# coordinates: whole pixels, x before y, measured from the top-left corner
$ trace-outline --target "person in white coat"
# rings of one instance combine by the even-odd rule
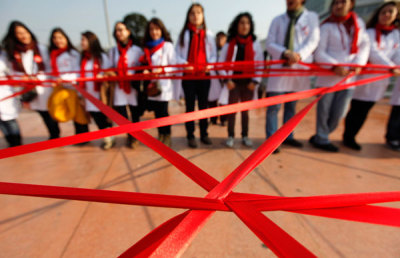
[[[77,79],[79,77],[80,63],[80,54],[72,44],[68,36],[62,28],[56,28],[52,30],[50,37],[49,52],[52,75],[55,80],[68,80],[72,81]],[[75,134],[83,133],[88,131],[88,125],[74,122]],[[71,83],[63,83],[63,87],[74,89]]]
[[[140,59],[141,65],[148,66],[167,66],[176,64],[176,56],[174,47],[170,35],[162,21],[157,18],[153,18],[148,22],[145,33],[143,48],[145,54]],[[149,95],[148,97],[147,108],[154,111],[156,118],[166,117],[169,116],[168,109],[168,103],[173,97],[173,87],[171,79],[166,79],[154,80],[156,79],[146,82],[146,87],[151,87],[154,88],[148,91]],[[166,145],[171,147],[171,125],[158,128],[158,139]],[[150,70],[147,69],[143,72],[146,74],[151,73],[155,74],[162,72],[169,72],[174,70],[173,66],[172,67],[154,68]]]
[[[307,10],[304,6],[305,0],[286,0],[287,12],[274,18],[270,27],[266,43],[266,49],[271,56],[271,60],[286,60],[286,64],[275,66],[273,68],[286,67],[290,67],[296,69],[306,69],[306,67],[298,64],[300,61],[308,63],[313,62],[313,53],[318,46],[320,34],[319,29],[319,20],[317,14]],[[269,77],[266,90],[267,97],[271,97],[299,91],[310,89],[310,78],[301,76],[290,76],[289,72],[287,76],[277,77]],[[267,138],[271,137],[278,129],[278,113],[282,104],[267,107],[266,122],[266,132]],[[285,123],[295,115],[296,107],[296,101],[284,103],[284,110],[283,123]],[[294,139],[292,132],[283,143],[284,144],[296,147],[303,147],[302,143]],[[277,148],[274,153],[278,153],[281,149]]]
[[[385,3],[378,8],[367,24],[367,32],[371,43],[371,47],[369,59],[369,64],[375,64],[391,66],[400,65],[400,33],[395,24],[398,14],[396,2],[392,1]],[[356,87],[354,91],[353,98],[351,102],[351,106],[345,120],[345,128],[343,136],[343,144],[348,147],[355,150],[361,150],[361,146],[356,142],[355,138],[367,118],[368,113],[375,103],[383,97],[390,82],[389,78],[363,86]],[[394,75],[400,75],[400,69],[392,69]],[[368,78],[371,76],[365,75],[364,79]]]
[[[18,21],[14,21],[10,24],[8,32],[3,41],[3,46],[7,54],[8,60],[11,66],[12,75],[24,79],[44,80],[48,77],[44,74],[50,71],[49,59],[48,52],[45,46],[39,44],[34,34],[22,23]],[[53,89],[48,85],[40,85],[39,81],[38,84],[32,89],[37,93],[30,99],[26,99],[26,102],[29,102],[29,108],[38,112],[42,118],[47,128],[50,135],[49,139],[54,139],[60,137],[60,130],[57,122],[52,119],[48,111],[48,99]],[[22,97],[24,101],[24,94]]]
[[[104,69],[108,69],[111,67],[111,63],[101,46],[100,42],[95,34],[89,30],[81,34],[81,49],[82,49],[80,65],[80,78],[101,78],[104,74],[98,70]],[[92,102],[85,98],[85,108],[90,114],[99,129],[104,129],[112,127],[112,123],[108,121],[108,119]],[[89,94],[98,99],[100,99],[100,91],[102,86],[102,82],[87,81],[80,83],[80,87],[84,88]],[[104,150],[108,150],[115,146],[115,141],[114,137],[105,137],[100,147]]]
[[[332,69],[335,75],[318,77],[316,81],[316,87],[326,87],[335,85],[341,81],[352,72],[355,75],[360,74],[361,68],[356,66],[347,67],[340,64],[346,64],[365,65],[368,59],[370,50],[370,44],[368,36],[365,30],[365,24],[353,11],[355,4],[355,0],[333,0],[331,4],[331,16],[320,26],[320,42],[315,53],[315,59],[316,63],[332,64]],[[317,108],[317,117],[316,134],[310,138],[309,142],[316,148],[331,152],[338,152],[339,148],[331,143],[329,139],[329,134],[335,130],[352,95],[352,90],[349,89],[337,92],[325,94],[318,103]],[[345,82],[352,82],[356,78],[354,76]]]
[[[219,58],[219,62],[262,61],[263,61],[263,51],[260,44],[256,39],[254,32],[254,23],[251,14],[247,12],[236,15],[230,26],[228,32],[228,42],[221,51]],[[229,91],[229,100],[228,104],[249,101],[253,99],[257,90],[257,85],[261,82],[261,77],[255,76],[251,78],[229,79],[225,80],[225,86]],[[252,141],[248,138],[249,126],[249,118],[248,111],[241,111],[241,121],[242,129],[241,133],[242,139],[242,144],[248,147],[252,147]],[[235,123],[236,113],[228,114],[228,138],[226,142],[226,145],[231,148],[234,146],[235,129]],[[233,70],[225,71],[223,70],[219,72],[223,75],[236,75],[243,74],[243,71]],[[249,69],[248,73],[252,73],[252,69]]]
[[[204,8],[199,3],[193,3],[187,11],[186,19],[178,40],[176,47],[176,51],[178,62],[181,64],[189,64],[196,67],[216,62],[216,49],[214,36],[206,27],[204,16]],[[184,93],[186,109],[186,112],[191,112],[195,110],[195,102],[197,98],[199,111],[200,110],[208,108],[208,98],[210,86],[210,80],[182,80],[182,86]],[[188,146],[192,148],[197,148],[197,143],[194,136],[195,126],[195,121],[185,122],[185,125],[187,134]],[[212,143],[208,135],[208,119],[200,119],[200,139],[203,144],[211,145]],[[196,71],[199,75],[208,73],[207,68],[203,71],[205,72]],[[188,69],[187,74],[194,74]]]
[[[143,51],[137,46],[133,44],[133,35],[126,24],[122,22],[117,22],[115,26],[113,35],[117,45],[117,46],[109,50],[109,55],[113,68],[117,68],[117,72],[118,76],[123,76],[135,74],[135,70],[128,69],[139,65],[139,58],[143,55]],[[117,82],[114,94],[114,109],[123,116],[135,123],[135,122],[139,122],[140,117],[145,110],[144,103],[139,103],[138,94],[141,94],[140,89],[140,81],[133,81],[121,80]],[[138,141],[128,133],[127,138],[126,146],[133,149],[138,145]],[[130,117],[129,119],[127,108],[130,112]]]
[[[4,100],[0,101],[0,130],[4,135],[9,147],[17,146],[22,144],[20,129],[17,121],[18,115],[20,109],[20,105],[17,98],[9,98]],[[6,80],[10,72],[7,63],[7,59],[5,54],[0,48],[0,76],[1,80]],[[14,94],[14,87],[7,85],[0,85],[0,100],[8,97]]]

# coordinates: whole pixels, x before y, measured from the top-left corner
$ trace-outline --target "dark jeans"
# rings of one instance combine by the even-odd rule
[[[4,121],[0,120],[0,129],[3,133],[10,147],[21,145],[21,139],[20,130],[17,122],[16,119],[14,119],[12,120]]]
[[[156,101],[148,100],[148,106],[151,110],[155,112],[155,116],[156,118],[167,117],[169,116],[168,109],[168,102],[166,101]],[[159,134],[170,135],[171,133],[171,127],[170,125],[168,126],[160,127],[158,128],[158,132]]]
[[[344,141],[345,140],[354,140],[357,134],[361,128],[365,121],[370,110],[376,102],[369,101],[365,101],[357,100],[353,99],[351,102],[351,106],[349,111],[345,119],[345,128],[343,136]]]
[[[60,138],[60,131],[59,126],[57,121],[53,120],[48,111],[36,111],[39,113],[43,120],[47,128],[50,135],[50,139]]]
[[[213,108],[218,106],[217,102],[219,101],[212,101],[210,102],[209,100],[208,104],[208,108]],[[228,115],[222,115],[220,116],[219,117],[219,119],[221,123],[223,123],[228,120]],[[213,122],[211,123],[216,124],[218,119],[218,117],[218,116],[215,116],[210,118],[210,122]],[[218,105],[221,106],[223,105]]]
[[[195,109],[195,104],[196,98],[198,101],[198,110],[208,109],[208,97],[210,86],[210,80],[183,80],[182,85],[185,97],[186,112],[193,112]],[[185,122],[185,125],[188,139],[193,139],[194,137],[195,125],[195,121]],[[208,136],[208,131],[207,133],[208,125],[208,119],[200,119],[200,136],[204,137]]]
[[[391,112],[388,123],[387,127],[387,131],[386,136],[387,141],[392,141],[396,140],[400,141],[400,106],[393,106]]]
[[[126,118],[134,123],[139,122],[140,118],[141,115],[143,111],[143,107],[134,106],[130,105],[126,105],[128,106],[115,106],[114,109],[120,114]],[[128,138],[128,142],[134,140],[134,137],[132,136],[133,135],[127,134]],[[129,119],[128,111],[128,107],[129,108],[131,119]]]
[[[250,90],[247,88],[249,81],[247,80],[235,81],[235,88],[229,91],[229,104],[233,104],[235,103],[249,101],[253,99],[254,91]],[[241,131],[242,138],[248,136],[249,126],[249,118],[248,111],[241,111],[241,118],[242,132]],[[228,114],[228,133],[229,137],[234,137],[235,133],[235,128],[236,113]]]

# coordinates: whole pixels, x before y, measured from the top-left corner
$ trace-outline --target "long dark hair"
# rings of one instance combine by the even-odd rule
[[[119,24],[121,24],[125,26],[128,31],[130,31],[129,40],[131,40],[133,44],[135,42],[133,34],[129,27],[128,28],[127,24],[122,21],[117,21],[114,26],[113,36],[115,40],[117,43],[121,43],[123,42],[119,42],[119,41],[116,36],[116,26]]]
[[[152,39],[150,35],[150,24],[153,24],[160,28],[160,29],[162,33],[161,37],[163,37],[165,41],[170,42],[172,42],[172,40],[169,33],[164,24],[159,18],[153,17],[147,24],[143,41],[143,46],[145,46],[146,42],[152,41]]]
[[[350,10],[353,11],[354,9],[356,4],[356,0],[351,0],[351,1],[353,4],[353,8]],[[332,0],[330,7],[330,11],[332,11],[332,8],[336,0]]]
[[[396,7],[397,11],[398,11],[397,16],[393,23],[393,25],[399,26],[400,17],[399,10],[398,10],[396,2],[392,1],[388,2],[386,2],[383,4],[376,10],[368,21],[367,24],[367,28],[375,28],[379,21],[379,17],[381,10],[387,6],[391,5],[395,7]]]
[[[37,44],[37,39],[36,37],[26,25],[19,21],[12,21],[9,26],[8,32],[2,41],[2,45],[7,54],[9,61],[14,61],[15,57],[14,56],[14,52],[18,44],[22,44],[16,37],[15,33],[16,27],[22,27],[27,30],[30,35],[31,35],[32,41],[35,44]]]
[[[187,26],[190,22],[189,21],[189,15],[193,8],[196,7],[200,7],[203,13],[203,23],[202,25],[205,31],[207,30],[205,20],[204,14],[204,10],[203,6],[199,3],[193,3],[189,8],[186,15],[186,19],[183,27],[179,35],[179,42],[180,46],[183,46],[184,44],[184,35],[186,28],[187,30]]]
[[[251,14],[247,12],[243,12],[238,14],[231,23],[228,30],[228,37],[227,41],[229,42],[230,41],[238,35],[238,26],[241,19],[241,18],[246,17],[249,19],[250,23],[250,30],[249,35],[253,36],[252,37],[253,42],[254,41],[256,40],[256,36],[254,33],[254,23]]]
[[[99,60],[99,63],[102,63],[102,53],[104,53],[104,51],[97,36],[93,32],[89,31],[85,31],[87,32],[83,32],[81,35],[87,38],[89,43],[89,52],[92,56],[93,57]],[[83,53],[82,51],[81,60],[83,59]]]
[[[57,27],[53,29],[50,35],[49,43],[49,47],[48,49],[50,54],[52,50],[54,50],[58,49],[54,43],[53,41],[53,37],[56,32],[60,33],[66,38],[67,42],[67,50],[69,51],[74,50],[78,51],[77,50],[72,44],[69,38],[63,29],[59,27]]]

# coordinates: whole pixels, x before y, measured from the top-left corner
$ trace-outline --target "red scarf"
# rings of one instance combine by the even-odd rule
[[[351,28],[354,27],[354,33],[352,42],[351,47],[351,54],[356,54],[358,51],[358,44],[357,46],[359,36],[360,28],[358,23],[357,16],[355,12],[350,12],[345,16],[337,16],[333,15],[333,14],[324,21],[323,24],[328,22],[335,23],[343,23],[348,33],[350,33]],[[343,39],[342,37],[342,41],[343,43]]]
[[[59,72],[57,62],[58,55],[59,56],[68,50],[68,48],[64,48],[62,49],[58,49],[52,50],[50,54],[51,64],[52,69],[54,77],[55,76],[59,76]]]
[[[207,63],[206,51],[205,42],[205,31],[206,30],[197,28],[195,25],[189,24],[188,23],[187,27],[189,30],[193,32],[192,37],[190,48],[190,51],[188,57],[188,63],[193,64],[203,64]]]
[[[86,77],[86,73],[85,68],[87,62],[92,59],[92,57],[90,53],[86,51],[83,53],[83,57],[81,63],[81,67],[80,72],[81,78],[85,78]],[[100,68],[99,61],[97,58],[94,58],[93,65],[93,76],[95,79],[97,75]],[[94,89],[96,92],[100,92],[101,82],[94,82],[95,86]],[[85,88],[86,84],[85,82],[80,82],[80,86],[83,88]]]
[[[127,52],[130,48],[132,46],[132,42],[130,39],[126,46],[123,47],[118,41],[117,45],[119,54],[119,58],[117,66],[119,76],[126,76],[128,71],[128,59]],[[130,94],[131,90],[130,82],[125,80],[120,80],[119,82],[119,86],[126,94]]]
[[[253,40],[251,35],[249,35],[249,36],[245,38],[238,36],[237,36],[230,41],[229,44],[226,60],[228,62],[235,61],[231,59],[233,58],[234,47],[238,44],[241,44],[245,46],[245,54],[244,61],[254,61],[254,58],[255,54],[253,48]]]
[[[152,48],[146,47],[142,50],[144,50],[144,55],[141,56],[139,60],[140,63],[144,65],[152,66],[151,56],[160,49],[164,46],[165,41],[162,41],[161,43],[156,46]]]
[[[38,68],[38,71],[40,71],[44,72],[45,68],[44,63],[42,58],[38,47],[36,43],[32,41],[31,43],[27,45],[21,44],[17,44],[14,53],[14,59],[12,62],[13,68],[15,71],[22,72],[26,74],[27,74],[23,65],[22,60],[21,53],[26,52],[29,50],[33,50],[34,54],[33,61],[37,64]]]
[[[389,32],[393,31],[396,27],[395,25],[388,25],[390,26],[385,25],[377,24],[375,28],[376,30],[376,39],[378,47],[379,49],[380,47],[381,37],[382,31],[386,31]]]

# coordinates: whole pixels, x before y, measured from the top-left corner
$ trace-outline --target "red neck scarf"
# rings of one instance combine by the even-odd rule
[[[161,43],[151,48],[147,47],[144,48],[144,54],[145,55],[141,56],[139,60],[141,64],[146,65],[152,66],[151,56],[160,49],[164,46],[165,41],[162,41]]]
[[[59,72],[57,62],[58,55],[59,56],[68,50],[68,48],[64,48],[62,49],[58,49],[52,50],[50,54],[51,64],[52,69],[54,77],[55,76],[59,76]]]
[[[119,76],[126,76],[128,71],[128,60],[127,51],[131,48],[132,44],[133,43],[130,39],[126,46],[123,47],[118,41],[117,45],[119,53],[119,58],[117,66]],[[119,82],[119,86],[126,94],[130,94],[131,91],[130,82],[125,80],[120,80]]]
[[[22,60],[21,53],[27,52],[29,50],[33,50],[34,54],[33,60],[38,66],[38,71],[42,71],[42,73],[45,69],[44,63],[42,58],[38,47],[36,43],[32,41],[31,43],[27,45],[23,44],[17,44],[14,53],[14,59],[12,62],[13,68],[15,71],[22,72],[26,74],[27,74],[23,65]]]
[[[238,44],[241,44],[245,46],[245,54],[244,61],[254,61],[254,58],[255,54],[253,48],[253,40],[251,35],[250,35],[245,38],[238,36],[237,36],[230,41],[229,44],[226,60],[228,62],[234,61],[233,58],[234,47]]]
[[[91,54],[87,51],[86,50],[83,54],[83,57],[81,63],[81,68],[80,72],[81,78],[85,78],[86,76],[86,72],[88,71],[85,71],[86,64],[89,60],[93,59],[92,58]],[[94,58],[93,63],[93,76],[95,79],[97,75],[100,68],[99,61],[97,58]],[[96,92],[100,92],[101,82],[94,82],[95,86],[94,89]],[[86,85],[86,83],[85,82],[81,82],[80,85],[83,89]]]
[[[188,57],[188,63],[193,64],[203,64],[207,63],[206,51],[205,42],[205,31],[206,30],[197,28],[195,25],[189,24],[188,23],[187,27],[192,33],[192,38],[190,47],[190,51]]]
[[[360,28],[358,22],[356,13],[351,11],[345,16],[336,16],[332,14],[331,16],[326,19],[323,23],[331,22],[332,23],[343,23],[348,33],[350,33],[351,28],[354,27],[354,33],[352,42],[351,47],[351,54],[356,54],[358,51],[358,47],[357,45],[359,36]],[[343,38],[342,41],[343,43]]]
[[[394,25],[388,25],[390,26],[385,25],[377,24],[375,28],[376,30],[376,39],[378,47],[378,48],[380,47],[381,37],[382,31],[390,32],[394,30],[397,27]]]

